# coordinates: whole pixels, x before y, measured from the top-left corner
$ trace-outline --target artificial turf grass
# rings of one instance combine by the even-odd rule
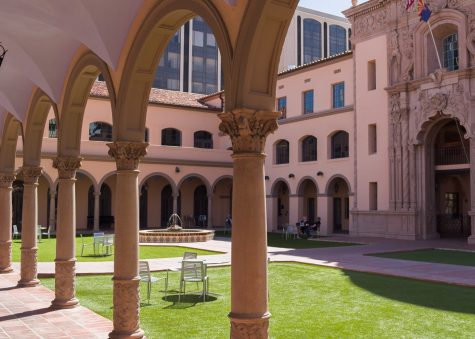
[[[471,288],[377,275],[303,264],[273,263],[269,265],[270,307],[272,315],[270,329],[271,338],[429,338],[472,338],[475,325],[475,289]],[[148,338],[229,338],[229,323],[227,315],[230,310],[230,267],[209,269],[210,291],[221,294],[216,300],[203,303],[199,296],[190,296],[185,303],[177,304],[176,292],[170,292],[168,298],[158,291],[163,289],[163,282],[154,285],[150,305],[141,304],[141,326],[145,331]],[[112,320],[112,283],[109,276],[85,276],[77,278],[77,293],[81,304]],[[174,272],[170,274],[170,289],[174,290],[178,288],[179,274]],[[54,287],[54,279],[41,279],[48,288]],[[146,296],[143,283],[142,296]],[[195,288],[192,283],[189,288]]]
[[[156,246],[140,245],[140,259],[148,259],[165,258],[182,257],[185,251],[190,251],[198,253],[198,255],[208,255],[221,254],[220,252],[216,252],[177,246]],[[38,243],[38,262],[54,262],[56,254],[56,241],[55,237],[50,239],[42,239],[42,241]],[[76,238],[76,259],[80,262],[94,262],[113,261],[114,257],[113,255],[103,256],[94,256],[92,247],[91,246],[84,248],[84,256],[80,256],[81,252],[82,242],[81,238]],[[20,252],[21,240],[13,240],[12,253],[12,261],[16,262],[20,262]],[[84,237],[85,242],[92,242],[92,237]]]
[[[423,249],[421,250],[398,252],[393,252],[369,254],[368,255],[379,257],[416,261],[423,262],[437,263],[457,265],[468,266],[475,266],[475,252],[435,249]]]
[[[307,239],[290,239],[285,239],[281,233],[267,233],[267,245],[271,247],[290,248],[297,249],[322,248],[331,247],[339,247],[360,245],[362,244],[347,242],[343,242],[327,241],[322,237],[316,238],[323,240]],[[231,234],[220,231],[215,232],[216,236],[220,237],[231,238]]]

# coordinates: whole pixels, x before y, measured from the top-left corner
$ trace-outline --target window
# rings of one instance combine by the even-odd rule
[[[339,131],[332,136],[331,141],[331,158],[334,159],[349,157],[349,135],[347,132],[343,131]]]
[[[443,41],[443,67],[448,69],[450,71],[459,70],[458,57],[458,34],[454,33],[446,37]]]
[[[346,51],[346,44],[347,40],[346,35],[346,29],[338,25],[331,25],[329,26],[330,34],[330,56],[332,56],[336,54],[342,53]]]
[[[309,137],[305,137],[302,141],[302,162],[315,161],[317,160],[317,140],[316,138],[312,136],[307,136]]]
[[[49,138],[57,138],[57,126],[56,119],[54,118],[49,120]]]
[[[368,153],[371,154],[375,154],[377,151],[377,133],[376,124],[372,124],[368,125]]]
[[[112,127],[110,124],[103,122],[93,122],[89,124],[89,140],[94,141],[112,141]]]
[[[345,90],[344,82],[340,82],[342,83],[334,84],[333,87],[333,108],[340,108],[345,106],[344,99],[344,88]]]
[[[159,88],[173,90],[180,90],[180,78],[181,56],[181,30],[178,30],[174,35],[168,44],[161,59],[156,71],[155,77],[153,83],[153,88]]]
[[[197,148],[201,148],[212,149],[213,145],[212,134],[206,131],[198,131],[194,133],[194,147]]]
[[[199,31],[194,31],[193,34],[193,44],[194,46],[203,47],[204,45],[204,33]]]
[[[282,114],[279,119],[285,119],[286,117],[287,100],[286,97],[282,97],[277,99],[277,111],[282,112]]]
[[[179,130],[172,128],[167,128],[162,130],[162,140],[161,144],[165,146],[181,146],[181,133]]]
[[[374,60],[368,62],[368,91],[375,90],[376,88],[376,61]]]
[[[309,63],[313,61],[321,59],[322,55],[322,27],[321,23],[315,20],[311,19],[303,19],[303,31],[304,59],[304,63]]]
[[[276,164],[288,164],[289,162],[289,142],[285,140],[280,140],[276,145]]]
[[[377,186],[377,182],[370,182],[369,185],[369,210],[377,210],[378,208],[378,201]]]
[[[303,93],[304,109],[304,114],[313,113],[314,111],[314,94],[313,90],[310,90]]]

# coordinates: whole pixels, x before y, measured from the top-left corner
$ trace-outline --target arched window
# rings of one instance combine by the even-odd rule
[[[443,46],[443,67],[450,71],[459,70],[458,49],[458,33],[453,33],[444,38],[442,42]]]
[[[289,162],[289,142],[285,140],[280,140],[276,145],[276,164],[288,164]]]
[[[104,122],[100,122],[96,121],[89,124],[89,140],[94,141],[112,141],[112,126],[109,124]]]
[[[49,130],[49,138],[57,138],[57,123],[55,118],[51,119],[50,119],[48,124]]]
[[[206,131],[198,131],[194,133],[194,147],[197,148],[201,148],[212,149],[213,147],[213,143],[212,134]]]
[[[349,135],[347,132],[343,131],[339,131],[332,136],[331,141],[331,158],[333,159],[349,157]]]
[[[316,161],[317,159],[317,138],[316,138],[312,136],[307,136],[309,137],[305,137],[302,141],[302,162],[312,161]]]
[[[161,144],[165,146],[181,146],[181,133],[179,130],[172,128],[167,128],[162,130],[162,140]]]
[[[321,37],[322,37],[321,30],[321,23],[313,19],[303,19],[304,53],[304,63],[309,63],[316,60],[321,59],[322,55],[322,48]]]
[[[341,53],[346,51],[346,44],[347,40],[346,35],[346,29],[338,25],[330,25],[330,56]]]

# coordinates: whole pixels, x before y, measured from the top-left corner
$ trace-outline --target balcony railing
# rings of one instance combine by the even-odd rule
[[[435,165],[449,165],[462,164],[466,164],[470,162],[470,157],[469,150],[465,153],[462,146],[456,146],[452,147],[443,147],[435,149]]]

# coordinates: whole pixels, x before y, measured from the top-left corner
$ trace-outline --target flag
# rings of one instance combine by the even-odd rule
[[[406,11],[407,11],[414,5],[415,1],[416,0],[407,0],[406,3]]]
[[[417,10],[418,16],[421,16],[422,10],[423,10],[425,5],[425,1],[423,0],[418,0],[417,6]]]
[[[427,5],[424,5],[422,9],[419,14],[420,18],[421,21],[428,22],[431,15],[431,11]]]

